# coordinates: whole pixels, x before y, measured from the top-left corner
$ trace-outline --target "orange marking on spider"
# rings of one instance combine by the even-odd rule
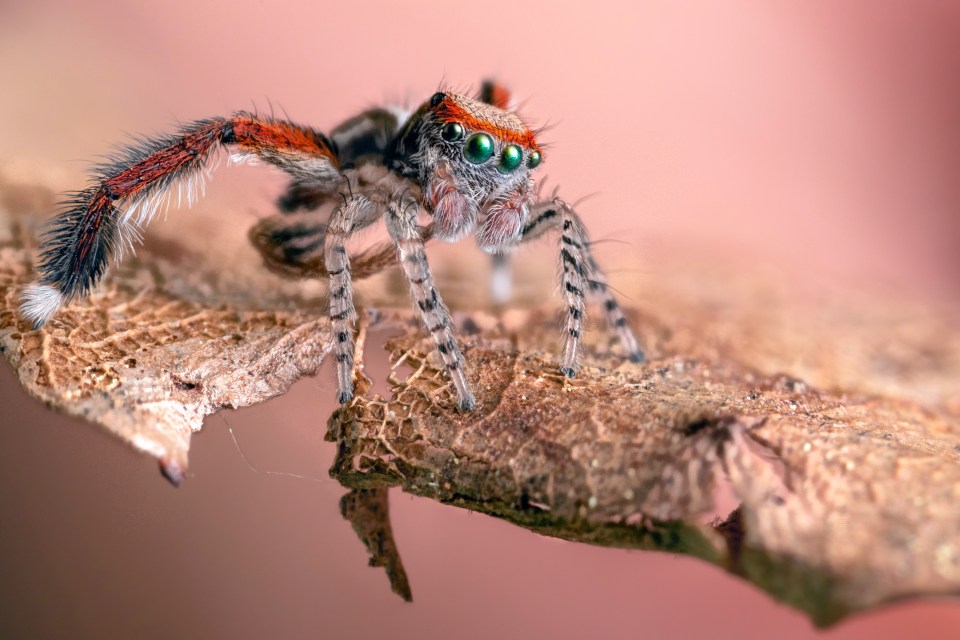
[[[520,144],[532,150],[541,151],[534,134],[516,116],[507,113],[491,105],[498,113],[479,109],[477,103],[470,105],[458,96],[450,94],[433,109],[438,118],[444,123],[457,122],[469,129],[490,134],[507,143]],[[494,114],[495,119],[490,118]]]
[[[232,128],[238,145],[241,149],[252,150],[268,148],[283,152],[288,151],[324,156],[336,162],[336,157],[324,141],[313,132],[292,124],[279,122],[258,120],[250,117],[236,117],[231,120]]]

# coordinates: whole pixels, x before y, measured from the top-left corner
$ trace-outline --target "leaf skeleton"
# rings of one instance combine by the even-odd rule
[[[274,242],[289,249],[285,254],[295,262],[311,252],[321,252],[329,281],[329,312],[337,364],[338,401],[345,404],[353,397],[354,308],[350,258],[344,242],[353,234],[383,218],[417,309],[454,387],[460,410],[470,410],[476,405],[450,315],[434,285],[424,248],[426,228],[438,239],[455,243],[472,233],[478,246],[501,264],[514,248],[551,230],[560,231],[560,291],[566,302],[560,372],[571,378],[578,372],[581,331],[585,324],[585,296],[597,298],[628,359],[639,363],[644,356],[591,251],[586,229],[573,207],[557,197],[539,201],[532,176],[544,157],[535,133],[508,109],[509,93],[501,86],[487,81],[476,98],[447,91],[437,92],[411,114],[396,108],[374,108],[353,117],[327,135],[290,121],[245,112],[197,121],[183,126],[177,134],[137,140],[98,166],[88,188],[69,195],[64,207],[50,222],[41,249],[37,281],[23,292],[21,314],[39,329],[64,305],[96,287],[111,260],[118,260],[140,240],[143,228],[185,188],[188,204],[193,202],[219,148],[229,148],[232,161],[261,161],[288,173],[291,182],[278,204],[286,213],[335,203],[320,233],[276,232]],[[428,228],[417,224],[421,214],[431,219]]]

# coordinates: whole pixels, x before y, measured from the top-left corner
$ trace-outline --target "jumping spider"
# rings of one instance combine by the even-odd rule
[[[383,217],[419,312],[453,384],[461,410],[471,410],[475,404],[449,314],[433,283],[424,249],[423,230],[416,222],[421,211],[430,217],[433,236],[453,243],[473,233],[479,248],[502,260],[513,248],[552,229],[560,229],[561,289],[567,304],[560,371],[571,378],[577,373],[579,342],[584,323],[584,294],[596,295],[629,360],[640,361],[644,356],[591,253],[587,233],[577,213],[561,199],[537,200],[532,173],[542,161],[542,151],[533,132],[507,108],[508,94],[499,86],[486,82],[478,99],[450,92],[438,92],[411,114],[388,108],[368,110],[334,129],[330,136],[288,121],[242,112],[227,118],[213,118],[188,124],[176,135],[142,140],[125,148],[98,169],[89,188],[71,195],[66,208],[52,221],[42,248],[38,282],[24,292],[21,313],[39,328],[74,297],[86,295],[102,278],[110,258],[118,259],[140,239],[141,230],[170,198],[171,185],[186,182],[188,201],[193,201],[210,159],[222,145],[234,148],[233,160],[260,160],[280,168],[293,179],[279,206],[284,210],[312,209],[331,201],[336,203],[320,235],[305,246],[322,252],[329,277],[329,313],[335,338],[339,401],[346,404],[353,396],[354,309],[349,258],[344,240]],[[300,243],[290,254],[292,261],[305,254],[304,238],[278,234],[277,243]]]

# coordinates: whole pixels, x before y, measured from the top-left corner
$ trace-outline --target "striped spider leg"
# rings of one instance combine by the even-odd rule
[[[416,221],[420,206],[417,201],[399,199],[389,202],[387,209],[387,228],[397,247],[399,262],[410,287],[411,294],[425,326],[433,338],[442,362],[454,386],[460,409],[465,411],[473,409],[476,403],[463,368],[463,358],[453,332],[452,320],[434,285],[424,249],[424,244]]]
[[[329,309],[332,331],[334,336],[337,367],[338,401],[342,404],[347,402],[353,397],[353,381],[354,347],[353,324],[357,318],[354,305],[349,255],[344,242],[352,234],[376,222],[379,218],[380,212],[363,193],[343,197],[342,205],[334,209],[325,231],[324,261],[329,280]]]
[[[571,378],[575,376],[579,368],[578,356],[580,340],[584,325],[585,307],[584,300],[585,296],[597,298],[601,304],[608,324],[618,337],[624,352],[631,362],[643,362],[644,355],[616,299],[608,286],[604,275],[591,254],[589,237],[580,218],[570,205],[558,198],[536,203],[530,207],[530,219],[524,226],[519,243],[527,242],[538,238],[548,231],[560,230],[561,291],[567,302],[563,333],[565,343],[561,359],[561,372]]]

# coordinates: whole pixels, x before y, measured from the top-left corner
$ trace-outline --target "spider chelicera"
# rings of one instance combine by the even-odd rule
[[[209,160],[223,146],[233,148],[232,160],[254,159],[273,164],[293,179],[279,205],[285,211],[316,208],[327,202],[337,202],[321,230],[305,242],[303,236],[277,234],[275,242],[297,244],[289,259],[300,260],[311,251],[321,252],[329,281],[329,312],[333,330],[338,374],[338,400],[344,404],[353,397],[354,311],[350,263],[345,241],[349,236],[383,218],[416,306],[454,386],[459,407],[466,411],[476,406],[449,313],[434,286],[424,248],[424,230],[417,222],[421,212],[431,218],[430,233],[440,240],[455,242],[472,233],[479,248],[501,259],[517,246],[554,229],[560,231],[561,291],[566,303],[560,372],[575,377],[587,294],[597,297],[629,360],[641,361],[644,355],[592,255],[585,227],[571,206],[556,197],[538,201],[532,174],[544,158],[534,132],[508,109],[509,94],[497,84],[485,83],[478,98],[439,91],[412,113],[390,108],[370,109],[334,129],[329,136],[292,122],[248,113],[193,122],[174,135],[144,139],[125,148],[98,169],[89,188],[71,195],[66,208],[53,219],[42,246],[38,282],[24,291],[21,313],[39,329],[74,297],[86,295],[101,280],[110,259],[118,259],[140,239],[141,230],[169,199],[171,186],[187,183],[187,201],[196,198],[196,186],[206,173]]]

